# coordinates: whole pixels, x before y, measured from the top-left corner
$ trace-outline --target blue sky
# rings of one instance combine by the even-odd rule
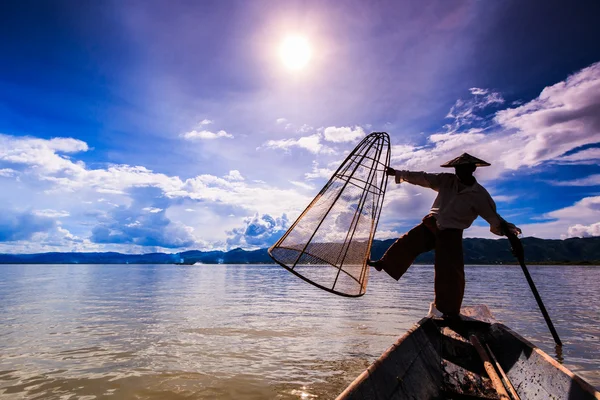
[[[388,131],[392,140],[392,164],[395,168],[441,172],[440,164],[466,151],[493,164],[478,170],[475,175],[496,200],[500,214],[523,229],[525,237],[562,238],[600,235],[600,9],[598,2],[529,1],[442,1],[423,3],[407,1],[210,1],[186,2],[106,1],[100,2],[46,1],[33,4],[5,0],[0,6],[0,135],[0,252],[83,251],[146,252],[268,247],[286,230],[356,143],[371,131]],[[417,223],[429,209],[435,193],[415,186],[390,184],[377,237],[383,239],[397,236]],[[301,35],[309,42],[313,55],[303,70],[286,69],[277,54],[281,41],[289,35]],[[484,221],[479,218],[465,236],[493,237]]]

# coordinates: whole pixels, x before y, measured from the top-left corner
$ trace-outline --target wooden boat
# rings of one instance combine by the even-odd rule
[[[450,320],[432,316],[425,317],[414,326],[352,383],[337,399],[341,400],[394,399],[531,399],[600,400],[600,393],[589,384],[519,335],[495,320],[486,306],[463,308],[460,319]]]

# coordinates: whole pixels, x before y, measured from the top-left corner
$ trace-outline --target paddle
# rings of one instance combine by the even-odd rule
[[[518,237],[507,229],[505,229],[505,233],[510,243],[513,253],[518,260],[539,307],[543,315],[553,337],[557,345],[562,346],[562,343],[556,331],[548,313],[545,307],[533,281],[524,262],[524,252],[522,244]]]

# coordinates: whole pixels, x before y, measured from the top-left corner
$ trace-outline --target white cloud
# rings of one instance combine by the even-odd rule
[[[31,173],[36,175],[39,179],[55,184],[54,188],[72,191],[84,189],[93,189],[97,192],[111,194],[123,194],[127,188],[151,186],[159,187],[168,192],[174,192],[180,189],[183,184],[179,177],[173,177],[158,173],[141,166],[118,165],[114,165],[104,169],[87,169],[84,163],[76,163],[77,171],[66,174],[40,173],[43,171],[30,170]]]
[[[317,161],[313,161],[312,166],[312,171],[307,173],[305,173],[305,178],[308,180],[318,179],[320,178],[324,179],[328,179],[332,176],[335,171],[336,170],[330,167],[322,168],[319,167],[319,163]]]
[[[227,204],[249,210],[254,210],[264,213],[271,212],[280,214],[285,212],[292,213],[300,212],[308,203],[310,198],[294,190],[288,190],[278,189],[263,183],[251,184],[245,182],[231,182],[208,175],[200,175],[194,178],[186,180],[179,191],[166,192],[167,196],[174,197],[182,197],[209,202]]]
[[[386,215],[388,219],[399,221],[413,221],[422,218],[429,213],[432,204],[437,193],[429,189],[405,183],[399,184],[395,184],[393,176],[388,179],[388,184],[385,196],[385,199],[382,211],[382,216]]]
[[[442,153],[459,152],[459,150],[477,143],[485,138],[485,134],[483,134],[481,129],[472,129],[468,131],[460,133],[453,133],[433,134],[429,136],[429,141],[435,144],[436,151]]]
[[[545,217],[549,218],[553,218],[579,222],[580,221],[587,221],[600,220],[600,196],[593,196],[584,198],[578,201],[572,206],[557,210],[546,214]]]
[[[292,184],[303,189],[312,190],[314,190],[314,186],[311,185],[303,182],[297,181],[290,181]]]
[[[328,149],[324,146],[320,144],[320,135],[310,135],[312,136],[302,137],[297,141],[297,145],[302,148],[304,148],[314,153],[318,153],[322,151]]]
[[[537,98],[516,108],[511,108],[497,112],[495,120],[501,127],[511,131],[499,136],[507,140],[497,142],[503,154],[503,161],[507,168],[515,169],[524,166],[534,166],[546,161],[558,160],[564,154],[579,147],[600,142],[600,63],[596,63],[570,76],[564,81],[545,88]]]
[[[12,241],[4,243],[0,243],[0,252],[7,253],[38,253],[43,252],[66,251],[74,252],[81,251],[88,251],[99,250],[99,246],[93,243],[88,239],[83,238],[73,234],[69,230],[64,228],[59,225],[58,224],[46,231],[35,232],[30,239],[26,240],[25,239]]]
[[[198,139],[203,140],[211,140],[221,138],[227,138],[231,139],[235,137],[223,130],[216,132],[212,132],[207,130],[203,130],[199,131],[197,130],[193,130],[182,134],[179,136],[187,140],[194,140]]]
[[[375,239],[378,240],[397,239],[403,234],[393,230],[385,230],[377,229],[375,236]]]
[[[398,145],[392,146],[391,166],[396,169],[419,170],[427,171],[431,172],[432,168],[436,168],[443,161],[450,158],[445,151],[441,151],[440,148],[444,145],[447,147],[453,147],[450,142],[453,137],[449,137],[446,145],[444,142],[440,142],[440,147],[435,146],[429,148],[422,146],[418,147],[414,147],[410,145]],[[453,159],[456,155],[452,157]]]
[[[475,87],[473,87],[469,89],[470,93],[474,95],[485,95],[489,93],[489,90]]]
[[[195,245],[198,241],[194,234],[194,228],[178,221],[173,221],[166,215],[165,208],[169,203],[168,199],[164,197],[159,189],[153,188],[140,188],[130,193],[134,201],[129,205],[121,205],[98,217],[98,223],[93,227],[90,239],[93,243],[104,244],[126,244],[136,246],[150,246],[162,248],[188,248]]]
[[[520,196],[516,195],[493,195],[492,193],[492,196],[495,202],[497,203],[501,202],[508,203],[512,202],[518,198]]]
[[[356,125],[354,128],[348,127],[339,127],[331,126],[325,128],[323,132],[325,140],[331,142],[337,143],[350,142],[354,142],[366,135],[362,127]]]
[[[152,207],[145,207],[141,210],[151,213],[158,213],[160,212],[164,210],[162,208]]]
[[[542,215],[541,217],[549,221],[529,224],[524,224],[520,226],[525,236],[534,236],[542,238],[564,238],[572,236],[576,236],[585,232],[594,232],[595,225],[600,222],[600,196],[593,196],[584,198],[569,206]]]
[[[292,213],[301,211],[310,199],[294,190],[276,188],[264,182],[253,182],[239,181],[241,174],[232,171],[228,176],[237,180],[229,180],[206,174],[183,180],[177,176],[171,176],[155,172],[142,166],[112,165],[107,168],[89,169],[84,162],[63,158],[51,149],[57,143],[76,143],[75,149],[87,149],[87,145],[76,142],[25,138],[18,138],[2,134],[0,138],[0,160],[6,161],[10,160],[21,168],[28,179],[45,184],[46,192],[56,195],[62,192],[97,193],[109,194],[113,196],[127,197],[130,189],[144,187],[160,188],[166,197],[174,199],[187,199],[212,203],[226,204],[244,209],[248,212],[275,212],[280,214],[284,212]]]
[[[231,170],[224,178],[230,181],[241,181],[245,180],[245,179],[238,170]]]
[[[565,181],[548,181],[552,184],[558,186],[595,186],[600,185],[600,174],[595,174],[584,178],[577,179]]]
[[[600,147],[586,149],[569,155],[568,155],[557,158],[554,162],[560,164],[587,164],[589,165],[600,164]]]
[[[74,235],[68,230],[57,225],[56,229],[58,233],[64,240],[76,243],[83,243],[85,240],[75,235]]]
[[[63,171],[71,173],[77,173],[81,168],[80,164],[72,162],[65,156],[58,153],[73,153],[85,151],[89,149],[86,143],[77,139],[65,138],[42,139],[27,137],[16,137],[8,135],[0,134],[0,161],[15,164],[24,164],[45,169],[43,170],[54,172]]]
[[[457,100],[450,110],[446,117],[454,120],[454,122],[446,127],[451,131],[455,131],[464,126],[469,125],[477,121],[481,121],[483,118],[477,115],[478,112],[492,105],[499,105],[504,103],[504,99],[500,93],[491,91],[487,89],[475,88],[471,88],[470,91],[472,97],[466,100],[462,99]]]
[[[411,145],[391,145],[391,163],[394,164],[403,163],[413,158],[415,155],[414,153],[419,150],[419,148]]]
[[[235,228],[229,232],[229,237],[227,240],[228,247],[251,247],[255,248],[268,247],[277,241],[285,232],[290,224],[286,214],[282,214],[281,217],[273,217],[268,214],[259,215],[257,212],[253,217],[244,218],[242,227]]]
[[[500,103],[500,99],[491,92],[484,93],[479,89],[471,91],[478,94],[474,100],[461,100],[457,103],[462,111],[458,112],[455,104],[448,117],[458,118],[459,123],[449,127],[449,132],[431,135],[427,144],[423,146],[400,145],[392,147],[392,161],[394,167],[430,171],[438,169],[438,165],[465,152],[490,162],[492,166],[477,171],[478,175],[485,180],[497,177],[511,170],[539,165],[546,162],[580,164],[598,164],[600,160],[600,149],[590,148],[565,156],[563,154],[574,151],[583,146],[595,145],[600,142],[600,63],[596,63],[569,77],[564,81],[548,87],[543,90],[538,98],[514,108],[505,109],[497,112],[494,118],[495,125],[483,129],[475,127],[465,131],[456,130],[465,124],[481,118],[474,115],[474,111],[486,105]]]
[[[33,211],[33,214],[40,216],[51,218],[58,218],[67,217],[71,215],[68,211],[60,210],[46,209],[42,209],[44,210],[37,210]]]
[[[277,124],[282,124],[287,122],[287,119],[285,118],[278,118],[276,121]]]
[[[51,149],[57,152],[70,153],[84,152],[89,150],[88,144],[78,139],[68,138],[55,138],[48,140],[39,139],[28,141],[36,146],[44,147],[46,146]]]
[[[202,126],[208,125],[213,123],[214,121],[207,119],[203,119],[200,123],[201,127]]]
[[[0,176],[5,177],[12,177],[17,173],[15,170],[8,168],[2,168],[4,169],[0,169]]]
[[[567,234],[568,237],[593,237],[600,236],[600,222],[597,223],[586,225],[577,224],[569,227]]]
[[[103,188],[99,187],[101,188],[96,188],[96,192],[100,193],[113,194],[125,194],[125,192],[121,190],[107,188]]]
[[[335,154],[334,150],[326,146],[321,143],[321,135],[318,133],[312,135],[301,137],[297,139],[289,138],[291,139],[270,140],[263,144],[263,148],[288,150],[294,147],[302,148],[312,153],[317,154],[321,153],[326,154]]]
[[[534,237],[550,239],[563,239],[571,237],[579,237],[600,236],[600,196],[586,197],[570,206],[566,207],[543,214],[535,219],[543,220],[540,222],[519,224],[525,237],[533,236]],[[465,231],[465,237],[484,237],[497,239],[498,237],[489,232],[489,226],[485,225],[483,226],[475,225]]]
[[[314,127],[311,126],[307,124],[304,124],[298,128],[297,131],[297,132],[302,133],[307,133],[314,130]]]

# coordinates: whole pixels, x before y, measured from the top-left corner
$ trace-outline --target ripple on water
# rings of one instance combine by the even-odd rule
[[[262,399],[332,398],[340,392],[393,342],[425,314],[433,297],[433,269],[429,266],[413,266],[399,283],[382,274],[373,273],[366,296],[358,299],[341,298],[312,287],[281,268],[272,266],[198,266],[140,265],[6,266],[0,266],[0,390],[1,397],[20,398],[92,398],[111,394],[114,398],[175,399],[183,398]],[[550,267],[530,267],[532,276],[565,344],[562,356],[566,365],[595,385],[600,385],[600,350],[598,345],[600,312],[599,275],[594,267]],[[465,304],[488,304],[497,317],[550,354],[555,354],[552,339],[518,266],[472,266],[466,268],[467,284]]]

